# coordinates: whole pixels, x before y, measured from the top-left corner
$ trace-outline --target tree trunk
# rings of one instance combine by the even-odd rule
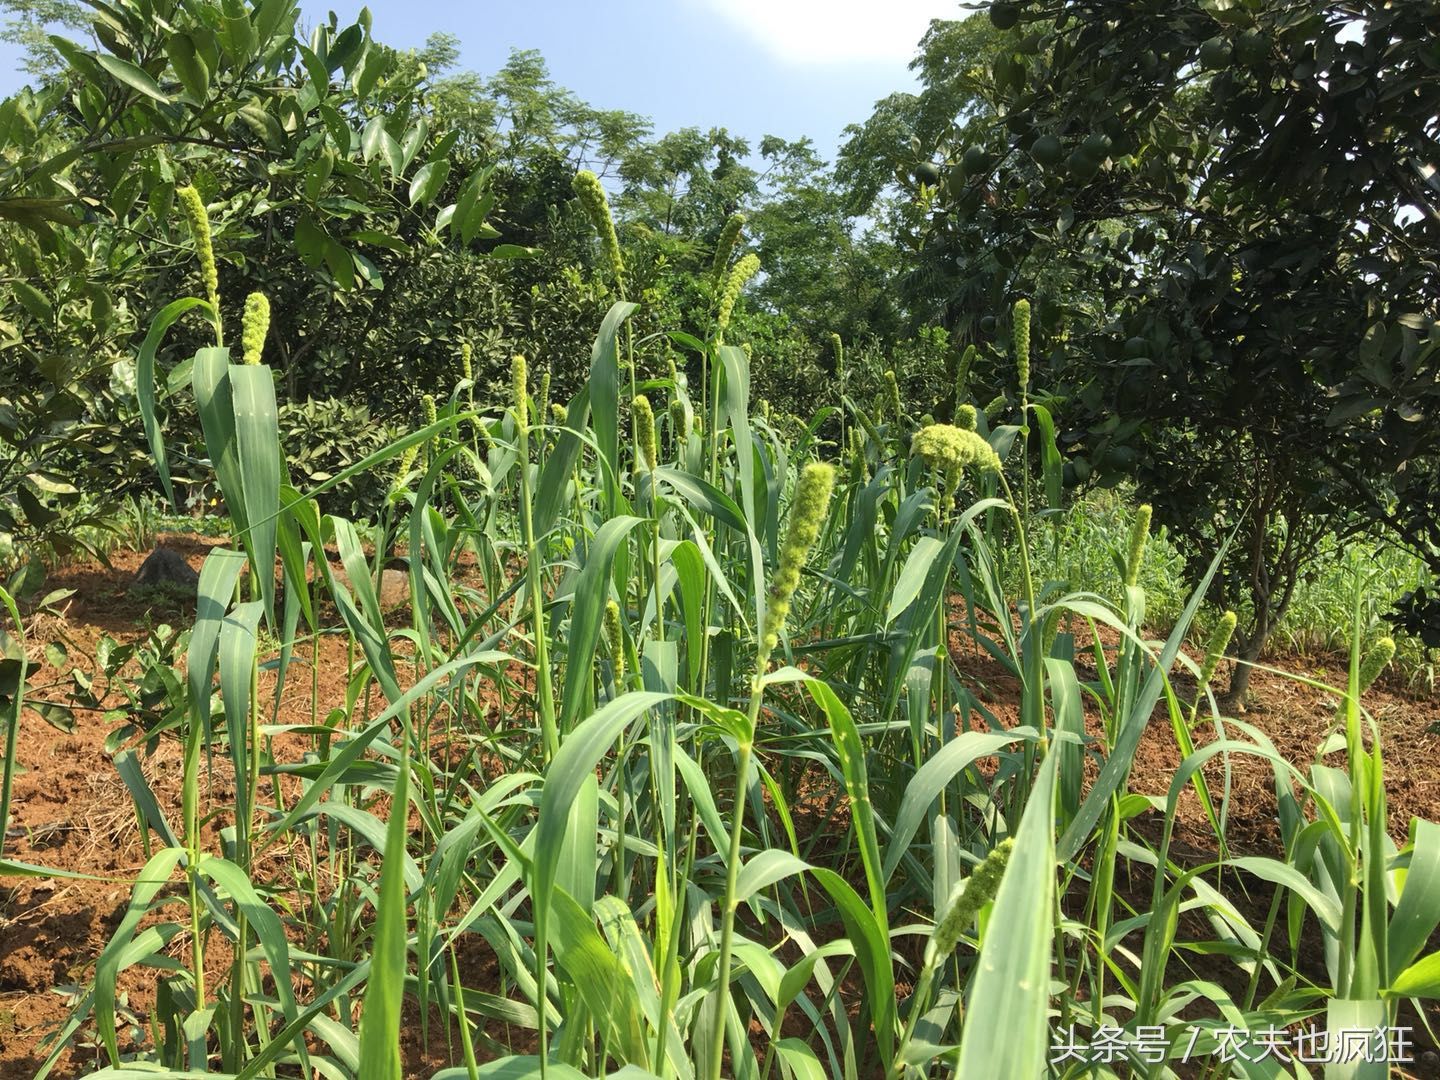
[[[1242,646],[1237,650],[1236,661],[1226,693],[1222,696],[1220,703],[1226,711],[1243,712],[1247,703],[1248,689],[1253,663],[1259,659],[1269,635],[1268,627],[1260,634],[1258,626],[1256,632],[1247,636]]]

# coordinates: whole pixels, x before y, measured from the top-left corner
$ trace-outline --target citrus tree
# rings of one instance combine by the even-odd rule
[[[1236,647],[1244,660],[1257,658],[1321,538],[1388,526],[1435,560],[1435,301],[1440,208],[1434,150],[1440,102],[1433,14],[1422,6],[1300,0],[1266,5],[1196,0],[1182,4],[1116,6],[1092,2],[997,3],[988,10],[989,31],[932,36],[920,70],[926,86],[911,109],[918,133],[905,174],[917,212],[921,257],[941,272],[906,279],[918,296],[970,331],[1018,291],[1036,291],[1075,480],[1135,478],[1160,519],[1199,553],[1235,530],[1234,556],[1217,576],[1212,598],[1243,611]],[[1231,691],[1242,697],[1250,668],[1240,664]],[[921,122],[943,104],[951,123]]]
[[[89,47],[57,34],[46,41],[59,66],[0,106],[0,226],[5,238],[0,340],[12,358],[1,381],[0,530],[24,543],[40,537],[80,542],[77,524],[104,525],[109,498],[132,476],[147,482],[152,468],[137,422],[138,395],[182,394],[177,422],[193,426],[184,367],[170,371],[161,342],[173,323],[174,344],[192,350],[201,321],[170,309],[143,326],[135,315],[195,272],[176,257],[184,226],[174,200],[177,187],[192,183],[210,206],[218,258],[215,278],[203,286],[235,304],[258,286],[275,300],[271,341],[281,360],[280,378],[293,399],[327,374],[326,364],[360,351],[375,320],[414,325],[379,304],[387,274],[417,278],[442,250],[464,259],[522,252],[494,244],[487,169],[451,152],[456,140],[431,119],[424,62],[373,41],[368,12],[348,26],[331,19],[302,37],[294,2],[216,2],[103,5],[90,14]]]

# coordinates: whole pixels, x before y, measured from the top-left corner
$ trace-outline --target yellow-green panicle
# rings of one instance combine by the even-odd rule
[[[745,286],[760,270],[760,261],[757,255],[750,253],[742,257],[731,270],[719,299],[717,310],[717,330],[721,335],[729,325],[736,304]]]
[[[718,287],[740,238],[746,219],[744,214],[736,212],[728,218],[717,240],[712,264],[711,275],[712,283]]]
[[[1235,611],[1227,610],[1216,625],[1207,643],[1206,653],[1200,671],[1199,687],[1202,692],[1211,683],[1220,662],[1224,657],[1237,624],[1237,617]]]
[[[957,410],[966,403],[969,376],[978,353],[978,349],[971,343],[965,349],[958,366],[955,388]]]
[[[927,946],[925,961],[927,967],[944,961],[956,948],[964,931],[973,923],[983,908],[995,898],[1014,846],[1014,838],[1008,838],[990,852],[969,878],[958,884],[948,900],[946,910],[938,922]]]
[[[625,679],[625,662],[624,639],[619,604],[612,599],[607,601],[604,613],[604,631],[612,666],[614,683],[618,687]]]
[[[1014,304],[1012,311],[1012,338],[1019,389],[1022,396],[1027,395],[1030,379],[1031,304],[1027,299],[1021,299]]]
[[[799,584],[802,570],[824,522],[834,484],[834,468],[827,464],[814,462],[807,465],[800,475],[789,510],[787,530],[780,552],[779,565],[771,583],[762,634],[762,653],[767,657],[778,641],[787,620],[792,599]]]
[[[887,385],[889,406],[897,425],[902,417],[902,407],[898,379],[894,370],[886,370],[883,375]]]
[[[526,358],[521,354],[516,354],[512,357],[511,368],[511,381],[512,401],[518,426],[524,427],[528,425],[527,366]]]
[[[1138,509],[1130,531],[1126,568],[1125,585],[1130,586],[1137,585],[1149,536],[1149,532],[1152,518],[1152,507],[1148,504],[1143,504]]]
[[[1387,636],[1379,639],[1367,652],[1362,661],[1359,674],[1359,686],[1362,691],[1368,689],[1391,662],[1396,652],[1396,644],[1393,638]]]
[[[911,455],[920,457],[933,468],[943,473],[957,472],[967,467],[973,467],[982,472],[998,472],[1001,467],[1000,459],[994,449],[977,432],[949,424],[933,424],[920,429],[911,440]]]
[[[197,189],[192,185],[186,185],[177,189],[176,194],[194,242],[208,301],[214,310],[214,318],[218,328],[220,320],[219,311],[218,272],[214,254],[210,222],[205,205]]]
[[[613,275],[623,288],[625,268],[607,196],[601,183],[594,173],[588,170],[581,170],[574,178],[573,189],[600,239],[604,257]]]
[[[658,448],[654,412],[647,397],[640,395],[633,400],[632,407],[635,440],[641,463],[646,470],[653,470],[658,465]]]
[[[271,315],[270,305],[266,296],[259,292],[253,292],[247,297],[242,318],[242,353],[243,363],[249,365],[257,365],[261,363],[264,345],[268,332]]]
[[[395,473],[390,486],[391,495],[402,490],[418,455],[419,445],[412,445],[405,449],[398,460]]]

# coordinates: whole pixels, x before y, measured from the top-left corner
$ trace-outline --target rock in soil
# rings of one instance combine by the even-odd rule
[[[178,552],[168,547],[158,546],[144,561],[135,575],[133,586],[138,587],[149,586],[170,587],[193,592],[198,585],[199,575]]]
[[[397,569],[383,569],[377,595],[381,611],[390,612],[406,607],[410,600],[410,584],[408,572]],[[330,568],[337,582],[347,588],[351,588],[350,580],[342,564],[337,563]]]

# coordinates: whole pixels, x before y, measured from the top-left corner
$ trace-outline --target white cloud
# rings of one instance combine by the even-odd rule
[[[859,62],[908,63],[932,18],[958,18],[967,14],[952,0],[773,0],[699,0],[706,10],[733,23],[782,61],[797,64],[838,64]]]

